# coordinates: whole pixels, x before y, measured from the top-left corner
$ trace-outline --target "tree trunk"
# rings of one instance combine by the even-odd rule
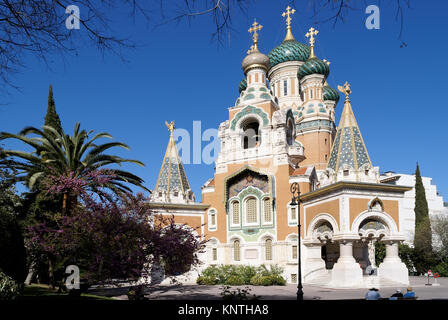
[[[67,211],[68,194],[64,193],[63,196],[62,211],[62,215],[65,216]]]
[[[36,263],[32,262],[29,268],[28,274],[26,278],[24,283],[26,284],[24,285],[30,285],[34,276],[35,271],[34,266],[35,268],[35,264]]]
[[[49,257],[48,261],[49,267],[49,284],[51,289],[53,289],[55,288],[54,279],[54,273],[52,260]]]

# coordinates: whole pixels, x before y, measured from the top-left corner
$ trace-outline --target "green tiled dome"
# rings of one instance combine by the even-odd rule
[[[270,62],[271,68],[276,65],[283,62],[292,61],[306,61],[310,54],[310,48],[307,46],[294,40],[285,40],[278,46],[271,51],[268,55]]]
[[[247,80],[245,77],[239,84],[238,88],[240,93],[246,89],[247,87]]]
[[[337,90],[334,89],[327,85],[325,85],[323,89],[323,99],[324,101],[327,100],[335,101],[337,103],[339,100],[340,96]]]
[[[301,79],[306,76],[308,75],[315,74],[319,74],[324,75],[326,78],[330,72],[329,67],[326,63],[316,57],[310,58],[312,59],[307,60],[305,64],[301,66],[299,70],[297,75],[299,79]]]

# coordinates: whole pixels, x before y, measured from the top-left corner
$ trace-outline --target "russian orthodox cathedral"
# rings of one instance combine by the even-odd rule
[[[306,34],[310,44],[299,43],[294,37],[291,28],[292,11],[289,7],[283,14],[287,24],[285,40],[266,55],[258,49],[259,30],[263,27],[255,21],[249,30],[252,34],[253,44],[242,62],[244,78],[239,85],[239,95],[224,121],[219,126],[220,151],[216,160],[215,173],[202,187],[202,203],[196,203],[173,137],[174,123],[167,123],[170,133],[169,142],[155,187],[152,193],[150,205],[157,214],[174,215],[176,223],[188,225],[208,242],[201,256],[203,263],[202,267],[221,264],[266,265],[275,264],[283,267],[285,278],[289,284],[298,282],[298,255],[301,255],[301,275],[303,283],[339,287],[366,287],[384,284],[408,285],[408,271],[398,254],[398,244],[406,239],[403,230],[403,195],[413,187],[383,182],[378,167],[373,166],[354,114],[358,102],[352,102],[350,85],[346,82],[336,90],[327,83],[330,72],[329,62],[316,56],[314,46],[318,31],[311,27]],[[386,256],[380,265],[375,262],[375,242],[383,242],[386,247]],[[298,186],[297,203],[293,202],[290,187],[294,184]],[[335,121],[335,108],[343,108],[337,127]],[[189,279],[193,282],[198,273],[192,272]],[[297,245],[300,225],[300,251]],[[341,102],[339,91],[344,95]]]

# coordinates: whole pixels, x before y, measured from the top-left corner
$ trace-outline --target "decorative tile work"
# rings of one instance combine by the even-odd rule
[[[297,75],[298,79],[302,79],[304,77],[308,75],[315,74],[320,74],[325,76],[326,78],[329,74],[330,70],[328,64],[316,57],[315,57],[306,61],[299,69]]]
[[[310,48],[307,46],[294,40],[285,40],[278,46],[271,51],[268,55],[270,63],[271,68],[280,63],[290,61],[306,61],[310,54]]]
[[[249,105],[242,110],[237,113],[233,119],[231,123],[231,130],[235,130],[236,124],[241,118],[249,114],[255,114],[261,117],[263,121],[263,126],[269,125],[269,121],[268,116],[262,109],[254,107]]]

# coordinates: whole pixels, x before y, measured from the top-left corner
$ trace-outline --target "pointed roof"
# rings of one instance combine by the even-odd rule
[[[190,188],[188,180],[176,146],[173,133],[174,129],[174,121],[169,124],[166,122],[167,127],[170,131],[170,136],[168,144],[162,164],[158,178],[155,188],[156,192],[160,191],[164,191],[170,194],[174,191],[177,191],[182,194],[186,194]]]
[[[364,142],[353,112],[350,101],[349,96],[351,92],[349,84],[347,82],[343,87],[338,85],[338,89],[346,95],[344,106],[333,146],[328,164],[328,168],[338,171],[345,165],[352,168],[357,171],[362,166],[366,164],[372,165]]]

